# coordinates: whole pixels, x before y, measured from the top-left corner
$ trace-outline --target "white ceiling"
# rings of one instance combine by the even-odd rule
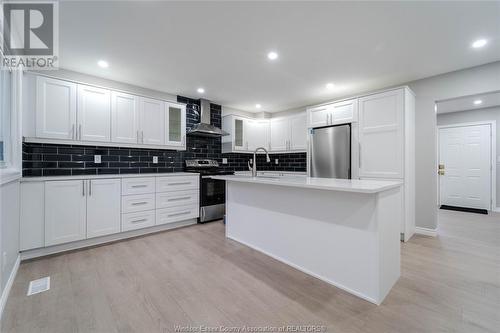
[[[487,108],[500,106],[500,92],[493,92],[489,93],[481,94],[470,96],[466,96],[458,98],[437,102],[437,113],[440,114],[444,113],[466,111],[470,110]],[[482,103],[477,105],[473,103],[479,99]]]
[[[500,2],[245,2],[77,1],[67,1],[60,4],[60,64],[63,68],[175,94],[198,97],[197,87],[205,87],[205,97],[226,106],[247,111],[277,111],[306,105],[364,91],[402,83],[425,77],[500,60]],[[478,38],[488,38],[489,44],[481,50],[471,49],[470,44]],[[270,49],[279,52],[278,61],[270,62],[265,56]],[[109,69],[101,69],[95,64],[100,58],[110,62]],[[329,91],[324,87],[327,82],[334,82],[340,89]],[[262,103],[262,109],[256,110],[255,103]]]

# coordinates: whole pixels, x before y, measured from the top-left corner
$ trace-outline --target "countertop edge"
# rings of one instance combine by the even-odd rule
[[[52,176],[30,177],[23,177],[19,180],[22,182],[38,182],[51,181],[74,180],[102,179],[111,179],[134,178],[164,177],[187,176],[198,176],[200,173],[184,172],[172,172],[170,173],[164,173],[130,174],[113,174],[91,175],[85,175],[63,176]]]

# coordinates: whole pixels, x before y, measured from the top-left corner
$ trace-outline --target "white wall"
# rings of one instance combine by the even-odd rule
[[[438,114],[437,119],[437,125],[448,125],[464,123],[471,122],[486,121],[495,120],[498,126],[500,126],[500,106],[496,107],[479,109],[457,112],[446,113],[442,114]],[[496,186],[497,198],[496,207],[500,207],[500,135],[498,135],[498,130],[497,128],[496,145],[497,149],[496,154],[493,158],[497,161]]]
[[[437,163],[436,159],[437,153],[437,132],[436,128],[437,122],[435,110],[435,101],[500,90],[500,61],[463,70],[453,72],[411,82],[406,84],[416,93],[416,207],[416,226],[433,229],[437,227]]]

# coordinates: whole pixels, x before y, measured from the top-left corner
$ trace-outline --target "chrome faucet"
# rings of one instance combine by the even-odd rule
[[[266,154],[266,162],[270,163],[270,158],[268,152],[265,148],[261,147],[257,147],[259,148],[256,148],[253,154],[252,166],[250,166],[250,161],[248,161],[248,167],[252,172],[252,177],[257,177],[257,170],[256,155],[259,150],[263,150]]]

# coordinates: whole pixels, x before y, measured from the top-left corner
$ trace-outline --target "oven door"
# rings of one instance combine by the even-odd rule
[[[223,180],[212,179],[210,176],[202,176],[201,181],[200,215],[199,222],[205,222],[220,219],[222,219],[225,213],[225,181]]]

